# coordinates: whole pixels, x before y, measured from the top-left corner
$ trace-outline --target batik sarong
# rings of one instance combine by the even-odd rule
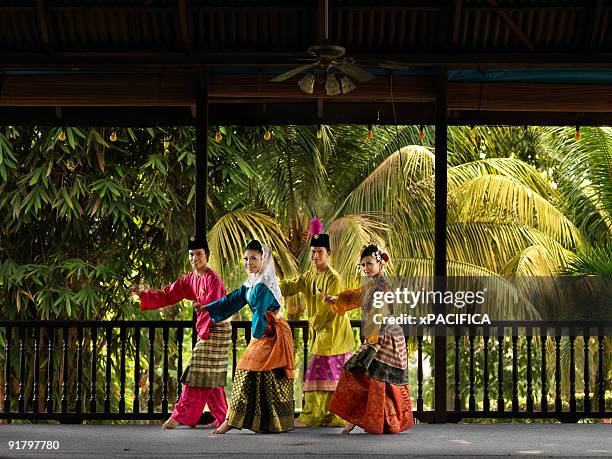
[[[294,407],[293,386],[294,366],[293,345],[291,330],[286,320],[269,311],[266,314],[267,327],[261,339],[252,339],[238,364],[234,377],[231,400],[227,418],[230,426],[241,429],[245,428],[257,432],[282,432],[294,429]]]
[[[346,364],[341,375],[333,398],[329,410],[345,420],[362,428],[367,432],[377,434],[402,432],[412,427],[414,423],[407,374],[407,362],[405,342],[402,330],[398,325],[387,327],[375,343],[366,341]]]

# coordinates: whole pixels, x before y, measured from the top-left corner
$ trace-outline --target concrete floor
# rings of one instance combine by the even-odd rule
[[[358,429],[349,435],[340,435],[340,428],[297,429],[289,433],[264,435],[234,430],[222,436],[212,436],[210,429],[181,427],[173,431],[162,430],[157,425],[0,425],[0,457],[25,458],[39,457],[120,458],[143,457],[151,458],[180,457],[297,457],[331,456],[339,458],[352,458],[365,456],[394,457],[456,457],[493,456],[516,457],[612,457],[612,424],[448,424],[444,425],[420,424],[402,434],[379,436],[369,435]],[[54,440],[59,442],[59,450],[8,450],[8,442],[18,440]]]

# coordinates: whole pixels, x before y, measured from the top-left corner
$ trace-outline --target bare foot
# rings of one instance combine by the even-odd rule
[[[208,429],[212,428],[216,428],[217,426],[214,425],[214,422],[210,422],[212,423],[205,424],[203,427],[203,428]]]
[[[213,431],[212,434],[224,434],[233,428],[229,425],[227,420],[225,420],[221,426],[220,426]]]
[[[295,421],[294,419],[294,428],[303,428],[308,427],[307,425],[303,423],[296,419]]]
[[[163,429],[175,429],[179,424],[180,423],[173,418],[171,417],[163,423],[162,428]]]
[[[341,433],[344,434],[348,434],[354,429],[355,425],[356,424],[354,424],[347,422],[346,421],[345,426]]]

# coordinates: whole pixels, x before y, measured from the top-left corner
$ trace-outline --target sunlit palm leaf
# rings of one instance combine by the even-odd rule
[[[473,264],[449,261],[447,265],[447,274],[451,279],[450,284],[461,289],[462,283],[466,285],[463,289],[473,291],[479,288],[485,288],[485,303],[481,306],[474,305],[470,312],[487,313],[491,320],[533,320],[540,317],[538,312],[527,298],[523,297],[513,284],[505,278],[498,275],[494,272]],[[395,282],[398,286],[402,284],[411,285],[411,288],[430,290],[434,290],[434,260],[430,258],[411,258],[407,257],[395,259],[396,276],[401,277]],[[459,310],[455,310],[452,312],[466,312]]]
[[[535,245],[544,247],[551,257],[553,264],[561,264],[568,254],[559,243],[549,236],[534,228],[524,225],[476,222],[451,224],[447,226],[447,259],[451,261],[468,263],[500,274],[505,265],[517,254],[528,247]],[[406,229],[402,221],[394,221],[390,235],[390,242],[398,256],[410,258],[434,258],[434,228],[428,227],[417,230]]]
[[[537,169],[521,160],[510,158],[491,158],[466,163],[452,167],[448,169],[448,177],[449,189],[458,187],[464,183],[484,175],[489,175],[496,174],[508,177],[516,180],[543,196],[558,195]]]
[[[612,130],[608,128],[581,128],[582,137],[580,141],[574,140],[574,129],[565,127],[542,128],[543,146],[554,167],[554,179],[563,198],[562,209],[591,240],[606,243],[612,230],[612,188],[609,183],[612,172]]]
[[[543,246],[534,245],[527,248],[519,253],[502,268],[501,274],[512,278],[515,285],[521,294],[530,300],[540,312],[543,318],[553,320],[561,315],[565,301],[555,275],[559,266],[552,262],[552,257]]]
[[[414,145],[401,148],[386,159],[350,193],[345,203],[347,211],[360,212],[380,211],[389,212],[393,210],[396,200],[403,200],[410,197],[410,190],[433,175],[434,155],[424,147]]]
[[[463,221],[470,222],[517,222],[537,228],[555,238],[568,249],[584,246],[585,242],[580,232],[571,221],[552,204],[541,196],[514,179],[497,175],[485,175],[469,181],[463,186],[461,197],[462,203],[460,217]]]
[[[272,217],[259,211],[247,210],[238,210],[226,214],[217,221],[208,234],[208,240],[211,251],[211,267],[220,273],[224,279],[231,279],[235,283],[246,277],[243,273],[237,272],[235,267],[240,266],[245,246],[251,239],[257,239],[270,246],[275,255],[275,260],[279,270],[289,276],[295,275],[297,271],[295,261],[286,245],[287,241],[282,229]]]

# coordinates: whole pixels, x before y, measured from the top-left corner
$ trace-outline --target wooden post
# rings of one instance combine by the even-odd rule
[[[444,291],[446,287],[446,234],[447,200],[447,119],[448,89],[447,68],[443,66],[437,69],[436,82],[435,160],[435,278],[434,285],[436,291]],[[435,384],[434,401],[434,423],[443,423],[447,422],[447,414],[446,353],[446,331],[442,328],[437,328],[434,340],[434,380]],[[444,303],[435,305],[435,314],[445,314]]]
[[[197,82],[196,117],[196,179],[195,202],[195,234],[197,238],[206,236],[208,188],[207,190],[208,164],[208,76],[206,70],[199,75]]]
[[[195,235],[197,239],[206,237],[208,189],[208,106],[209,100],[208,73],[207,69],[199,74],[197,79],[196,98],[196,179],[195,202]],[[194,309],[192,316],[193,321],[192,338],[192,347],[195,347],[197,339],[197,333],[195,326],[197,317]]]

